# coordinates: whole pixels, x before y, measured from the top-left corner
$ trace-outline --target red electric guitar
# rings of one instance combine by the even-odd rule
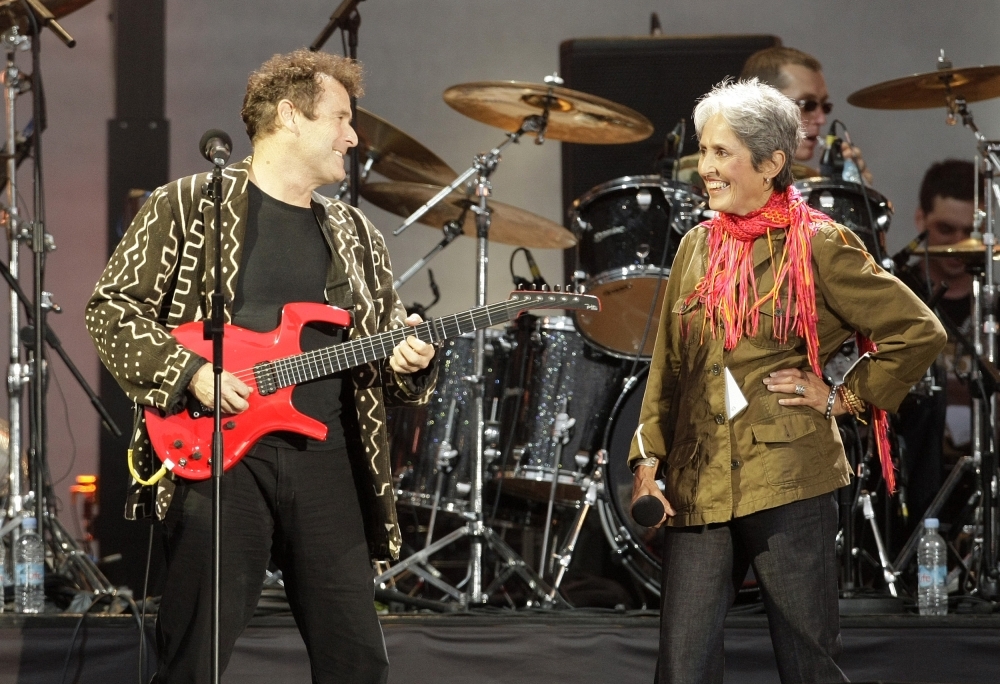
[[[318,303],[291,303],[283,307],[280,324],[274,331],[259,334],[227,323],[224,336],[224,363],[227,369],[253,389],[246,412],[223,417],[224,443],[224,470],[239,461],[258,439],[270,432],[290,431],[318,440],[326,439],[327,427],[297,411],[291,401],[294,385],[389,357],[397,344],[412,335],[427,343],[434,343],[508,321],[528,309],[576,309],[600,311],[600,303],[596,296],[562,292],[516,291],[505,301],[430,320],[413,327],[407,327],[303,353],[299,345],[300,328],[311,322],[325,322],[344,327],[350,326],[350,314],[342,309]],[[186,409],[168,416],[153,407],[145,407],[146,424],[153,448],[168,470],[187,479],[202,480],[211,477],[211,463],[213,423],[212,412],[192,400]],[[206,358],[212,358],[212,341],[204,339],[204,324],[200,321],[179,326],[171,332],[182,345]]]

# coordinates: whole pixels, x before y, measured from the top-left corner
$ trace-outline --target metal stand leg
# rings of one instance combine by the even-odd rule
[[[869,521],[876,544],[879,560],[883,573],[883,577],[888,587],[890,594],[894,597],[898,597],[896,585],[896,576],[890,563],[888,557],[875,517],[870,495],[867,491],[863,491],[860,498],[865,519]]]

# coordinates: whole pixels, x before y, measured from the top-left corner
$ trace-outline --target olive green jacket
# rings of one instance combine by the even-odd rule
[[[791,334],[785,343],[773,338],[774,311],[763,306],[757,336],[741,340],[730,352],[723,349],[722,335],[702,328],[704,309],[696,301],[685,307],[685,300],[707,270],[707,228],[703,223],[682,238],[668,282],[639,422],[628,460],[652,456],[660,459],[666,497],[678,513],[667,524],[685,526],[724,522],[732,518],[830,492],[848,483],[851,473],[835,421],[808,407],[779,406],[780,395],[767,390],[762,380],[773,371],[786,368],[810,369],[804,340]],[[823,225],[812,240],[821,364],[825,364],[847,338],[857,330],[878,344],[878,353],[861,360],[845,379],[845,385],[865,401],[893,412],[946,343],[945,331],[929,309],[896,278],[876,266],[852,231],[833,223]],[[773,280],[767,236],[754,242],[753,259],[760,294],[771,290]],[[725,414],[724,370],[727,366],[750,405],[730,421]],[[785,230],[770,231],[776,256],[784,250]]]
[[[146,480],[161,464],[152,451],[141,406],[153,406],[169,414],[185,406],[189,381],[205,360],[178,344],[169,331],[181,324],[206,319],[210,314],[210,297],[215,288],[214,254],[216,241],[214,204],[200,193],[210,174],[199,174],[178,180],[156,189],[128,227],[98,283],[86,309],[86,324],[102,361],[137,408],[130,449],[137,473]],[[437,364],[411,376],[394,373],[387,360],[355,367],[350,371],[359,435],[352,435],[352,460],[367,464],[354,473],[370,551],[374,559],[397,558],[401,545],[390,466],[385,405],[426,403],[433,391],[437,375]],[[352,340],[404,326],[405,310],[394,289],[388,252],[382,236],[360,211],[314,192],[313,201],[323,208],[322,233],[342,269],[331,269],[325,292],[328,303],[351,311],[353,323],[348,336]],[[222,188],[222,241],[226,323],[231,320],[248,210],[249,158],[224,169]],[[132,482],[127,496],[126,518],[165,517],[175,486],[172,473],[150,488]],[[347,279],[335,278],[334,273],[346,273]]]

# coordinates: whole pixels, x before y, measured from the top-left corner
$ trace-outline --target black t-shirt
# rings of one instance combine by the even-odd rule
[[[333,259],[314,210],[322,211],[319,207],[306,208],[290,205],[268,196],[251,183],[248,190],[248,216],[233,309],[232,324],[258,332],[269,332],[277,327],[283,305],[294,302],[325,302],[325,289],[331,266],[340,268],[339,260]],[[345,373],[338,373],[293,387],[292,402],[297,410],[327,425],[328,435],[326,441],[316,441],[291,432],[278,432],[267,435],[259,441],[272,446],[305,450],[328,450],[344,447],[345,440],[341,417],[341,394]],[[344,341],[344,330],[331,325],[316,323],[303,327],[299,342],[303,351],[310,351]]]

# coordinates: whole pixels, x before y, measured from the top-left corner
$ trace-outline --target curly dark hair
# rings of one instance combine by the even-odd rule
[[[352,97],[361,97],[363,93],[361,64],[355,60],[327,53],[299,49],[290,53],[276,54],[250,75],[241,113],[249,138],[253,141],[259,136],[269,134],[276,129],[277,104],[283,99],[288,99],[310,120],[315,118],[314,107],[321,93],[321,75],[327,75],[338,81]]]

